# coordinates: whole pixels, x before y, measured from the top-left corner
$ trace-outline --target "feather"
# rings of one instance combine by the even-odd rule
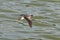
[[[24,17],[27,21],[30,27],[32,28],[32,22],[30,18],[26,17]]]

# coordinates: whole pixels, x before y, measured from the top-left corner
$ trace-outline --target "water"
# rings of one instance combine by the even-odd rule
[[[0,0],[0,40],[60,40],[60,0]],[[34,19],[32,20],[33,24],[33,26],[34,27],[30,28],[26,21],[22,21],[22,23],[19,23],[16,21],[18,16],[20,15],[18,14],[24,14],[22,13],[27,14],[25,13],[29,14],[33,14],[35,16],[31,19]]]

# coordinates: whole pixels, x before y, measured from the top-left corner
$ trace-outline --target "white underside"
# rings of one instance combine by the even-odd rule
[[[25,17],[21,17],[21,20],[25,19],[23,18]]]

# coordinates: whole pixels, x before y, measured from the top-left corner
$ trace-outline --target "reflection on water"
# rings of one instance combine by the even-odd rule
[[[3,40],[60,40],[60,26],[59,28],[60,24],[60,4],[59,0],[49,0],[51,1],[45,0],[0,0],[0,39]],[[18,16],[20,16],[18,15],[23,13],[26,14],[27,13],[28,14],[32,14],[35,16],[31,19],[33,19],[32,22],[33,22],[33,26],[32,29],[31,29],[25,20],[24,20],[19,23],[16,21]]]

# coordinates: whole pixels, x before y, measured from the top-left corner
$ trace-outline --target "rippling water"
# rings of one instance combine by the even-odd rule
[[[60,40],[60,0],[0,0],[0,40]],[[33,25],[32,30],[27,23],[28,22],[22,21],[22,24],[15,21],[18,19],[16,19],[19,15],[20,14],[24,14],[22,13],[27,14],[25,13],[29,14],[33,14],[35,16],[31,19],[33,19],[32,22],[33,20]]]

